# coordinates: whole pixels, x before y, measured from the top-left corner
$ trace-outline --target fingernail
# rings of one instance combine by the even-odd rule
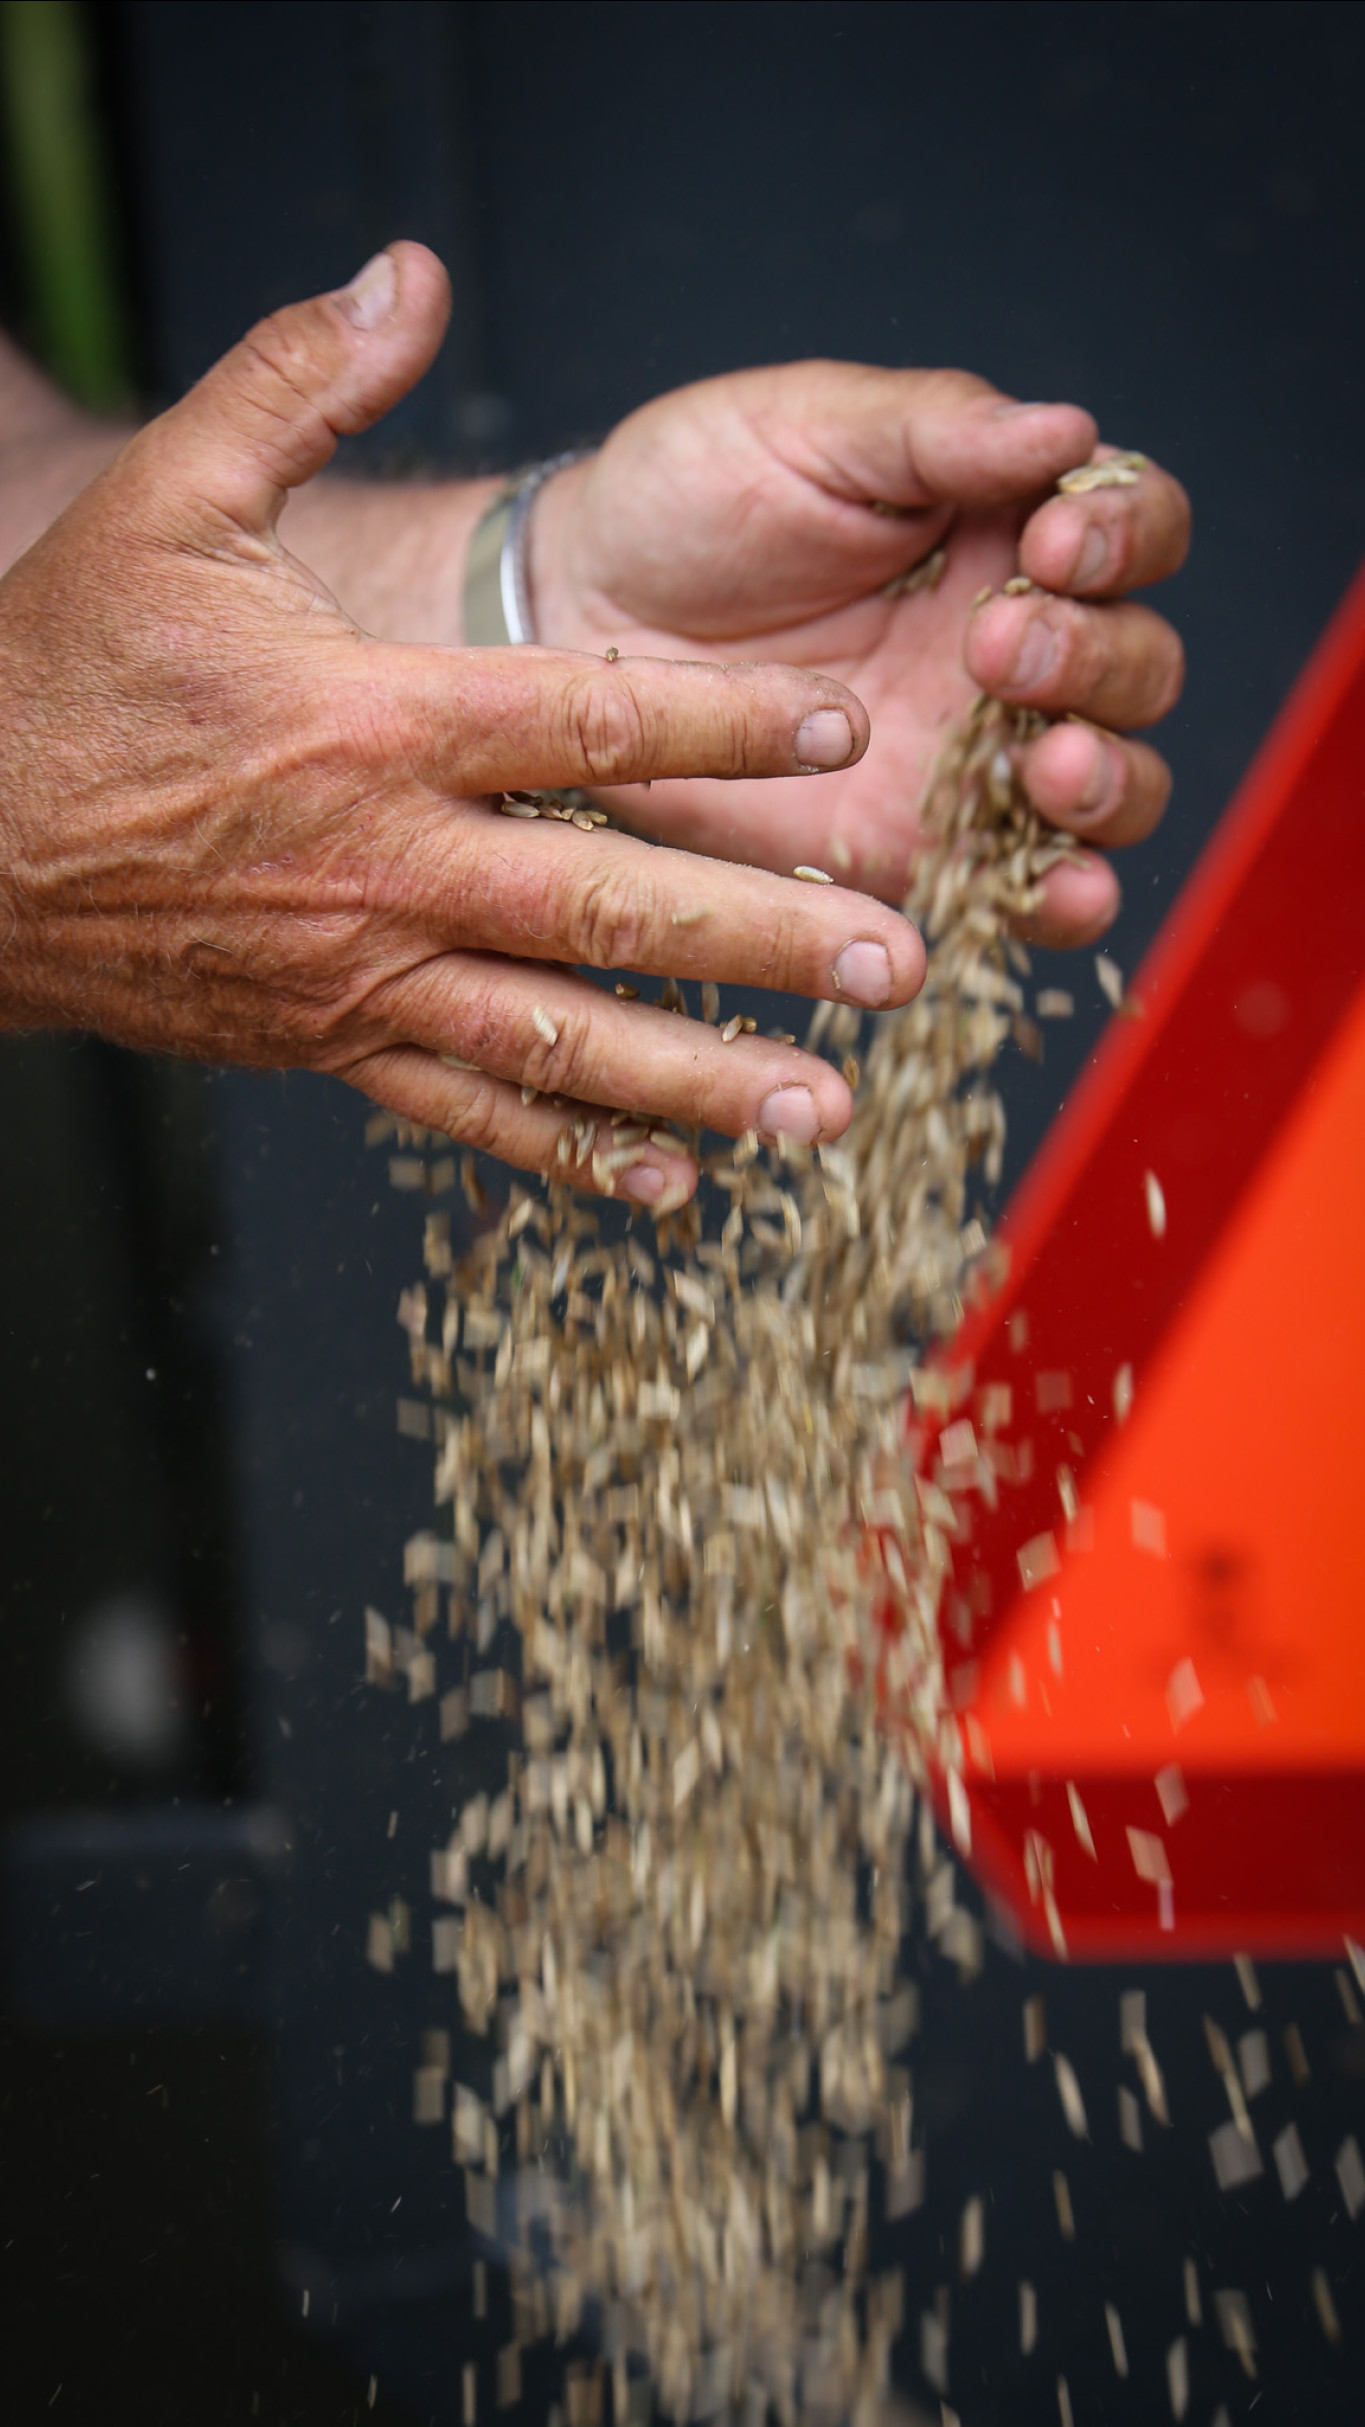
[[[1089,585],[1100,578],[1108,562],[1110,554],[1110,543],[1107,531],[1093,525],[1088,532],[1077,558],[1072,579],[1075,586]]]
[[[763,1101],[758,1110],[756,1126],[760,1134],[768,1136],[784,1135],[803,1143],[812,1143],[819,1133],[820,1121],[811,1091],[804,1086],[794,1085],[772,1091]]]
[[[1115,804],[1122,785],[1123,767],[1118,751],[1096,734],[1092,768],[1085,784],[1080,805],[1085,814],[1092,817],[1107,813]]]
[[[868,1008],[878,1008],[885,1004],[891,992],[891,966],[889,954],[884,946],[873,941],[861,940],[846,945],[835,960],[832,973],[836,988],[844,999]]]
[[[1005,418],[1045,408],[1046,400],[1005,401],[992,408],[992,418]]]
[[[850,758],[854,747],[852,730],[846,715],[836,708],[809,713],[800,726],[796,737],[795,754],[799,767],[804,771],[830,770],[844,766]]]
[[[1013,687],[1024,689],[1035,687],[1045,680],[1055,661],[1057,650],[1056,637],[1050,627],[1036,615],[1029,620],[1013,662],[1009,679]]]
[[[352,325],[363,331],[373,330],[387,318],[396,299],[397,285],[396,265],[390,252],[381,251],[368,262],[348,285],[336,293],[334,299],[338,307]]]
[[[693,1192],[691,1180],[682,1174],[682,1167],[674,1164],[667,1171],[654,1164],[641,1163],[629,1168],[618,1181],[618,1192],[662,1215],[675,1210],[688,1201]]]

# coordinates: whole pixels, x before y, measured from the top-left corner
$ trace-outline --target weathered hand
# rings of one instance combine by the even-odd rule
[[[873,1004],[906,1001],[921,981],[924,955],[911,925],[875,901],[497,809],[504,788],[626,784],[658,777],[756,778],[852,762],[866,744],[865,712],[836,681],[793,668],[595,659],[543,649],[464,651],[367,639],[275,535],[284,497],[328,462],[340,433],[365,428],[399,399],[434,354],[447,314],[445,274],[420,246],[381,254],[349,290],[283,311],[254,330],[181,404],[139,433],[0,582],[0,1024],[82,1026],[135,1046],[257,1065],[302,1064],[341,1075],[402,1114],[530,1167],[550,1168],[568,1116],[614,1106],[716,1128],[829,1138],[845,1127],[852,1103],[841,1076],[821,1060],[755,1036],[724,1045],[715,1029],[617,998],[573,973],[575,963],[760,983]],[[677,1202],[696,1178],[687,1154],[643,1135],[613,1183],[644,1203]]]
[[[775,869],[810,860],[894,901],[903,897],[915,844],[917,804],[945,728],[979,688],[1061,719],[1022,755],[1029,793],[1049,819],[1104,850],[1140,839],[1162,815],[1170,780],[1156,751],[1126,735],[1169,710],[1182,686],[1183,653],[1171,627],[1125,594],[1178,568],[1188,544],[1188,502],[1172,477],[1149,465],[1134,486],[1055,496],[1057,476],[1092,459],[1097,437],[1090,415],[1071,405],[1017,405],[972,376],[814,362],[717,378],[658,400],[627,418],[593,459],[558,476],[543,492],[533,513],[531,574],[539,631],[560,645],[663,653],[740,652],[826,669],[853,687],[872,715],[872,743],[856,770],[802,787],[668,783],[618,803],[639,830]],[[1054,869],[1036,932],[1047,942],[1083,943],[1110,923],[1119,892],[1106,860],[1093,853],[1086,869]],[[938,585],[891,597],[885,586],[944,548],[947,559]],[[1049,593],[975,600],[1021,570]]]

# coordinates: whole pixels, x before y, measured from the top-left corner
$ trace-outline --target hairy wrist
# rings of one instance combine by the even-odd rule
[[[284,544],[324,582],[348,615],[374,638],[458,647],[463,641],[463,592],[468,539],[499,484],[496,480],[380,483],[322,478],[291,497],[279,524]]]

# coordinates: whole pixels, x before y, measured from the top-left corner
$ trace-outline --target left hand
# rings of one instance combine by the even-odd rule
[[[792,782],[661,782],[608,795],[622,820],[666,842],[787,872],[801,861],[826,867],[841,882],[898,902],[906,894],[917,842],[916,811],[946,729],[979,689],[1060,720],[1020,754],[1022,779],[1042,813],[1088,846],[1085,868],[1055,867],[1032,933],[1047,944],[1085,944],[1106,929],[1118,908],[1119,886],[1103,853],[1146,836],[1163,812],[1170,784],[1163,759],[1131,732],[1164,716],[1182,689],[1183,651],[1169,624],[1126,594],[1177,570],[1188,547],[1189,505],[1177,481],[1150,464],[1133,485],[1057,496],[1058,476],[1103,454],[1090,414],[1068,404],[1017,405],[972,375],[814,362],[721,377],[656,400],[622,422],[595,457],[554,477],[537,500],[531,524],[531,583],[540,638],[551,646],[637,655],[777,659],[833,674],[858,694],[872,715],[872,745],[849,773]],[[893,597],[884,587],[943,547],[947,561],[938,585]],[[1040,589],[1004,598],[998,587],[1022,570]]]

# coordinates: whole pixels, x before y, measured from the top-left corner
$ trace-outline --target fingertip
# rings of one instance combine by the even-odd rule
[[[451,284],[441,261],[426,245],[400,238],[373,255],[346,285],[325,298],[353,335],[372,341],[382,354],[392,349],[402,357],[402,376],[408,386],[430,362],[444,335],[451,308]]]
[[[1064,472],[1088,461],[1100,437],[1095,418],[1084,408],[1067,402],[997,399],[985,407],[983,418],[1002,436],[1012,461],[1036,485],[1050,484]]]
[[[1059,863],[1048,871],[1043,883],[1043,902],[1021,929],[1024,940],[1055,948],[1082,948],[1099,940],[1112,925],[1121,905],[1121,888],[1109,862],[1098,854],[1086,852],[1078,860]]]
[[[1031,800],[1052,823],[1068,825],[1092,823],[1111,814],[1122,793],[1125,767],[1118,743],[1095,727],[1076,717],[1049,726],[1023,757],[1024,778]]]
[[[699,1175],[697,1167],[690,1159],[672,1159],[665,1164],[643,1161],[630,1167],[617,1181],[617,1193],[659,1217],[677,1210],[694,1195]]]

